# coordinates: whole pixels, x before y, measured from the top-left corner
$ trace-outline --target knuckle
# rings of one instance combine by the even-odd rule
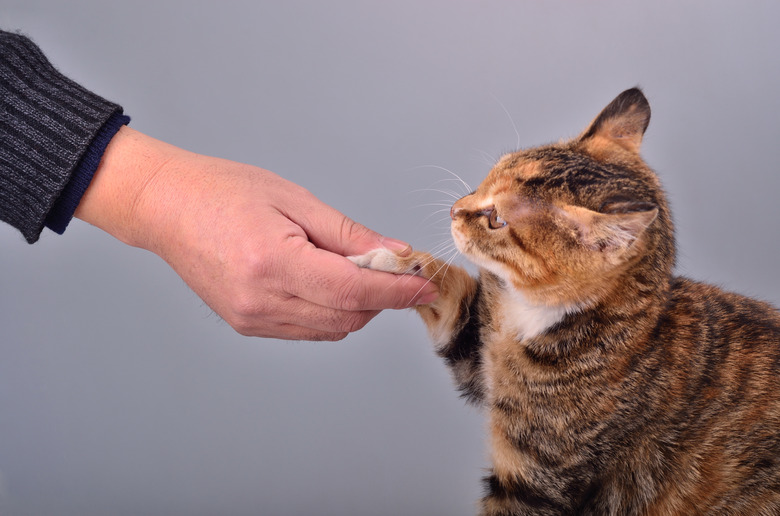
[[[267,312],[261,301],[259,301],[251,292],[244,292],[234,295],[232,300],[231,309],[238,320],[247,320],[258,316]]]
[[[338,341],[343,339],[350,333],[346,332],[334,331],[333,332],[318,330],[305,330],[301,329],[301,330],[296,331],[293,337],[294,340],[311,341],[321,342],[324,341]]]
[[[248,319],[241,317],[237,317],[232,320],[227,320],[228,324],[238,333],[243,336],[247,336],[247,337],[256,335],[256,329],[254,325],[250,323]]]
[[[352,282],[341,287],[336,295],[336,308],[343,310],[352,312],[361,310],[363,306],[364,302],[359,283]]]
[[[276,265],[269,254],[263,250],[257,249],[252,249],[243,251],[239,265],[239,276],[246,281],[253,283],[266,281],[275,276]]]
[[[261,296],[257,296],[255,293],[247,291],[233,296],[231,300],[230,313],[225,319],[228,324],[236,331],[243,336],[258,336],[262,333],[262,328],[270,323],[269,319],[274,315],[274,308],[270,300],[265,299]]]
[[[356,312],[348,315],[343,319],[339,329],[348,333],[356,332],[364,327],[374,315],[369,315],[363,312]]]
[[[342,340],[348,336],[350,332],[337,332],[333,333],[323,334],[321,338],[316,340],[334,342]]]
[[[341,225],[341,236],[344,241],[351,241],[362,238],[371,233],[371,230],[347,217],[343,217]]]

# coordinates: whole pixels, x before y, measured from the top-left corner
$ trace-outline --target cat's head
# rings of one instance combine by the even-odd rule
[[[530,300],[545,304],[583,305],[598,301],[629,275],[636,281],[646,281],[650,285],[666,279],[656,277],[670,274],[674,256],[672,226],[665,197],[658,178],[639,156],[641,142],[650,118],[650,106],[641,91],[635,88],[623,92],[600,113],[581,135],[567,142],[517,151],[502,157],[475,191],[457,201],[452,208],[452,232],[458,249],[474,263],[498,277],[508,286],[522,291]]]

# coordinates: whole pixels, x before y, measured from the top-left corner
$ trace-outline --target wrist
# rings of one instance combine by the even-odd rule
[[[122,127],[108,144],[90,184],[76,209],[74,216],[107,232],[126,244],[147,249],[159,254],[157,249],[160,239],[158,235],[164,232],[171,214],[175,212],[175,207],[150,199],[160,194],[162,177],[168,164],[173,162],[176,155],[186,152],[127,127]]]

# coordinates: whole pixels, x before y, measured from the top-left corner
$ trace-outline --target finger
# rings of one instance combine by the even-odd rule
[[[411,251],[411,246],[405,242],[383,236],[352,220],[333,208],[320,201],[310,194],[305,201],[308,205],[306,209],[297,210],[291,217],[306,233],[312,243],[321,248],[343,256],[359,255],[380,247],[384,247],[403,254]]]
[[[415,276],[401,276],[359,268],[344,257],[324,250],[309,247],[300,250],[295,257],[295,266],[301,273],[290,279],[291,283],[287,287],[289,293],[318,305],[348,311],[395,309],[407,308],[422,303],[430,303],[437,295],[438,291],[436,286],[426,279]]]
[[[276,313],[269,315],[268,319],[281,324],[291,324],[308,328],[318,331],[330,333],[350,333],[360,330],[372,319],[381,312],[377,310],[369,310],[349,311],[317,305],[309,301],[297,297],[288,299],[277,305]]]
[[[346,332],[326,332],[305,327],[289,324],[276,324],[262,327],[250,332],[241,332],[243,335],[264,338],[272,338],[284,340],[309,341],[336,341],[344,339],[350,333]]]
[[[286,325],[305,328],[315,332],[339,334],[352,332],[360,330],[373,318],[380,312],[372,310],[348,311],[317,305],[309,301],[284,293],[265,295],[261,300],[245,305],[239,310],[233,310],[224,319],[241,334],[248,335],[258,335],[270,328]]]

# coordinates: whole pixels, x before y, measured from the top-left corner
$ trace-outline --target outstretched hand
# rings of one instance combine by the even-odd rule
[[[161,256],[208,305],[239,333],[254,336],[312,340],[337,340],[361,328],[384,308],[403,308],[433,301],[437,294],[435,286],[418,277],[400,277],[359,268],[344,257],[384,247],[402,254],[411,251],[405,243],[385,238],[355,222],[317,199],[309,191],[268,171],[256,167],[190,153],[125,127],[112,139],[95,176],[75,215],[101,228],[129,244],[147,249]]]

